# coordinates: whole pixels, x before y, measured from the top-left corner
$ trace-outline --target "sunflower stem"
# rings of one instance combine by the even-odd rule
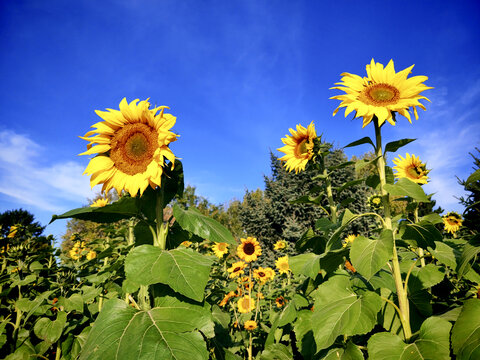
[[[382,198],[384,210],[384,215],[385,219],[384,224],[384,228],[393,231],[390,206],[389,195],[384,188],[386,181],[385,171],[386,157],[383,153],[381,134],[381,129],[377,118],[374,116],[374,121],[376,140],[376,156],[378,159],[376,164],[380,180],[380,191]],[[394,277],[399,305],[401,321],[405,337],[407,340],[412,336],[409,317],[409,305],[406,291],[404,289],[395,241],[395,236],[393,236],[393,254],[392,259],[393,277]]]
[[[337,208],[333,197],[332,186],[330,178],[327,170],[325,164],[325,157],[322,153],[321,158],[321,165],[323,173],[325,180],[325,184],[324,184],[327,197],[329,205],[329,210],[330,219],[332,223],[336,223],[337,221]]]
[[[420,258],[421,267],[425,267],[426,265],[424,256],[424,252],[423,248],[419,247],[418,248],[418,254]],[[418,209],[419,205],[416,201],[415,205],[414,216],[414,220],[415,224],[419,222]]]
[[[156,200],[156,231],[157,237],[155,245],[159,247],[163,250],[166,248],[166,240],[167,234],[168,224],[164,224],[163,217],[163,210],[164,192],[164,188],[160,187],[156,192],[157,197]]]

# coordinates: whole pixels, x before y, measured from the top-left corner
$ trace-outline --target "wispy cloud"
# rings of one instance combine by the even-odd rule
[[[24,134],[18,134],[9,130],[2,130],[0,134],[0,147],[2,151],[0,155],[0,193],[8,196],[20,206],[28,205],[40,210],[56,213],[63,212],[84,202],[86,198],[93,197],[94,192],[90,189],[89,180],[87,176],[81,176],[84,170],[83,166],[73,161],[42,165],[41,159],[44,148]]]

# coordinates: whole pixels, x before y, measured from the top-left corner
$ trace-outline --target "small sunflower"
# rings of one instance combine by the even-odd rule
[[[421,162],[419,158],[412,154],[407,153],[404,159],[400,154],[398,158],[394,158],[393,162],[396,166],[392,168],[398,172],[394,174],[396,178],[406,178],[416,183],[421,184],[427,184],[428,180],[427,174],[430,172],[426,168],[426,164]]]
[[[282,296],[280,296],[276,298],[275,302],[277,307],[280,308],[284,306],[285,306],[286,302],[285,298]]]
[[[137,99],[128,104],[125,98],[119,104],[120,110],[96,111],[96,114],[104,120],[93,125],[94,130],[88,132],[81,138],[89,142],[87,146],[87,151],[79,155],[90,155],[97,154],[89,163],[84,173],[92,175],[90,182],[92,187],[98,184],[103,184],[102,192],[107,192],[114,187],[120,195],[122,190],[126,190],[133,198],[138,193],[142,194],[148,186],[155,188],[161,185],[161,178],[165,164],[165,158],[169,160],[173,166],[176,157],[167,145],[176,140],[178,136],[170,131],[176,120],[174,116],[164,113],[166,105],[151,109],[148,100],[141,101]]]
[[[354,241],[358,236],[359,235],[349,234],[343,241],[343,246],[344,248],[348,246],[348,244],[350,244],[354,242]]]
[[[92,250],[90,250],[87,254],[86,256],[87,260],[91,260],[96,258],[97,256],[96,252]]]
[[[283,250],[287,248],[287,242],[284,240],[281,240],[277,241],[274,245],[274,249],[277,250]]]
[[[182,242],[179,244],[185,247],[188,247],[193,243],[191,242],[186,240]]]
[[[380,209],[382,205],[382,196],[378,195],[373,195],[369,197],[367,201],[369,206],[373,209],[376,210]]]
[[[446,231],[452,234],[459,230],[462,225],[463,221],[463,220],[459,214],[455,212],[450,212],[443,216],[444,227]]]
[[[9,235],[8,233],[7,238],[14,238],[16,235],[20,227],[19,225],[12,225],[9,230]]]
[[[393,60],[390,61],[385,68],[382,64],[376,62],[372,59],[370,64],[366,66],[367,77],[361,77],[357,75],[348,73],[342,73],[341,82],[334,84],[338,86],[330,88],[346,92],[345,94],[334,96],[329,99],[341,100],[340,104],[333,114],[334,116],[340,108],[345,108],[345,117],[354,110],[355,112],[355,118],[363,117],[363,127],[369,124],[376,115],[381,126],[387,120],[390,124],[395,125],[395,119],[392,113],[396,112],[405,117],[411,122],[411,117],[408,109],[412,108],[415,117],[418,121],[417,107],[426,110],[424,105],[418,100],[430,100],[419,94],[424,91],[431,88],[422,83],[429,78],[425,76],[415,76],[407,79],[414,65],[411,66],[397,73],[395,72]]]
[[[293,170],[297,173],[305,169],[307,163],[313,156],[314,139],[317,138],[314,125],[313,120],[307,128],[306,128],[299,124],[297,124],[296,131],[290,128],[289,130],[292,135],[286,135],[286,137],[281,139],[285,146],[277,149],[279,151],[286,154],[278,160],[286,161],[285,166],[289,172]]]
[[[90,207],[103,207],[109,204],[109,200],[105,198],[99,198],[90,205]]]
[[[252,331],[256,329],[257,327],[258,326],[256,321],[252,320],[247,320],[244,324],[244,326],[245,330],[250,331]]]
[[[242,238],[241,243],[237,248],[237,256],[246,262],[251,262],[257,260],[257,257],[261,255],[262,251],[259,243],[256,238],[251,237],[247,237],[247,239]]]
[[[228,253],[228,244],[223,242],[218,242],[220,243],[215,243],[212,247],[212,249],[217,257],[221,259],[224,255]]]
[[[275,264],[280,274],[288,273],[290,270],[289,264],[288,261],[288,256],[284,256],[279,258],[275,261]]]
[[[238,300],[237,304],[238,306],[238,311],[241,313],[247,313],[255,309],[255,300],[248,295],[246,295],[244,296]]]
[[[244,271],[243,271],[247,265],[246,264],[245,262],[241,261],[233,263],[231,267],[226,270],[229,272],[230,272],[229,278],[235,278],[244,273]]]
[[[267,280],[273,280],[275,276],[275,270],[269,267],[263,269],[267,276]]]
[[[265,284],[269,279],[269,273],[263,267],[259,267],[259,268],[254,270],[253,275],[254,278],[258,280],[261,284]]]

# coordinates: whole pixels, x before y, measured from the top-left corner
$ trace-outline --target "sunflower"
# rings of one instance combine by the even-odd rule
[[[286,137],[281,139],[285,146],[277,149],[279,151],[286,154],[278,160],[286,161],[285,166],[289,172],[293,170],[297,173],[305,169],[307,163],[313,156],[314,139],[316,138],[316,134],[313,120],[307,128],[306,128],[299,124],[296,126],[296,131],[290,128],[289,130],[292,135],[286,135]]]
[[[244,326],[245,330],[250,331],[252,331],[256,329],[257,327],[258,326],[256,321],[252,320],[247,320],[244,324]]]
[[[358,236],[359,235],[349,234],[343,241],[343,246],[344,248],[348,246],[348,244],[353,243],[354,241]]]
[[[163,106],[151,109],[148,100],[140,101],[136,99],[129,104],[124,97],[119,106],[120,110],[96,111],[96,114],[104,120],[93,125],[94,130],[86,133],[82,139],[89,141],[86,152],[79,154],[84,155],[98,154],[89,163],[84,173],[92,175],[90,181],[91,187],[103,183],[102,192],[107,192],[114,187],[120,195],[122,190],[126,190],[133,198],[138,193],[142,194],[149,185],[153,188],[161,185],[161,178],[166,157],[171,163],[173,168],[175,157],[168,145],[179,136],[169,131],[177,119],[170,114],[165,114],[164,109],[169,107]]]
[[[269,273],[263,267],[259,267],[259,268],[254,270],[253,273],[253,277],[258,280],[261,284],[265,284],[269,279]]]
[[[109,200],[104,198],[99,198],[90,205],[90,207],[103,207],[109,204]]]
[[[273,280],[275,276],[275,270],[269,267],[263,269],[266,274],[267,278],[267,280]]]
[[[230,273],[229,277],[232,278],[238,277],[240,275],[244,273],[244,271],[243,271],[247,265],[242,261],[237,262],[233,263],[231,267],[227,269],[228,273],[229,271]]]
[[[276,266],[281,274],[287,273],[291,270],[290,269],[288,261],[288,256],[284,256],[279,258],[275,261]]]
[[[286,241],[284,240],[281,240],[277,241],[274,245],[274,249],[277,250],[282,250],[286,249],[287,245]]]
[[[186,240],[182,242],[179,244],[185,247],[188,247],[193,243],[191,242]]]
[[[280,308],[284,306],[285,306],[286,302],[285,298],[282,296],[280,296],[276,298],[275,302],[277,307]]]
[[[382,196],[378,195],[373,195],[369,197],[367,201],[369,206],[373,209],[377,210],[381,208],[382,204]]]
[[[96,258],[97,256],[96,252],[92,250],[90,250],[87,254],[86,256],[87,260],[91,260]]]
[[[259,243],[256,238],[251,237],[247,237],[247,239],[242,238],[241,243],[237,248],[237,256],[246,262],[251,262],[257,260],[257,257],[261,255],[262,251]]]
[[[215,243],[212,247],[212,249],[217,257],[220,258],[222,258],[227,252],[228,254],[228,244],[223,242],[218,242],[220,243]]]
[[[12,225],[9,230],[9,232],[7,236],[7,238],[14,238],[16,235],[20,227],[19,225]]]
[[[396,178],[406,178],[416,183],[421,184],[427,184],[428,180],[427,174],[430,172],[426,168],[426,164],[422,163],[419,158],[412,154],[407,153],[404,159],[400,154],[398,158],[393,159],[393,162],[396,166],[392,168],[398,172],[394,174]]]
[[[452,234],[459,230],[460,227],[462,226],[463,220],[459,214],[455,212],[450,212],[443,216],[444,227],[446,231]]]
[[[246,295],[244,296],[238,300],[237,304],[238,306],[238,311],[241,313],[247,313],[255,309],[255,300],[248,295]]]
[[[219,304],[221,307],[225,306],[232,297],[234,297],[238,296],[234,291],[230,291],[229,293],[225,295],[225,296]]]
[[[345,108],[345,117],[354,110],[355,112],[355,118],[363,117],[363,128],[370,123],[375,115],[378,119],[379,125],[381,125],[386,121],[395,126],[395,119],[392,113],[396,112],[405,117],[411,122],[411,117],[409,112],[409,108],[413,109],[414,116],[418,120],[417,106],[426,111],[424,105],[419,100],[430,100],[419,94],[423,91],[431,88],[422,83],[429,78],[425,76],[416,76],[406,79],[414,65],[413,65],[397,73],[395,72],[393,60],[390,61],[385,68],[382,64],[376,62],[372,59],[370,64],[366,65],[367,77],[363,78],[357,75],[348,73],[342,73],[341,82],[334,84],[338,86],[330,88],[344,91],[345,94],[334,96],[330,98],[342,101],[333,114],[334,116],[340,108]]]

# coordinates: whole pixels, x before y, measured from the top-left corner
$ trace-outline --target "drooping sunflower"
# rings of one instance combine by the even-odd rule
[[[430,100],[419,93],[431,88],[422,83],[429,78],[425,76],[416,76],[407,78],[411,71],[414,65],[396,73],[394,68],[394,64],[392,59],[385,68],[381,63],[377,63],[372,59],[370,64],[366,65],[367,77],[361,77],[357,75],[348,73],[342,73],[341,82],[334,84],[338,86],[330,88],[344,91],[344,94],[331,97],[330,99],[342,100],[340,104],[334,112],[334,116],[340,108],[345,108],[345,117],[353,111],[355,111],[355,118],[363,117],[363,127],[369,124],[375,115],[378,119],[379,125],[381,125],[386,121],[395,126],[395,120],[392,113],[396,112],[405,117],[406,117],[411,124],[411,116],[408,109],[412,108],[415,117],[418,121],[417,107],[426,110],[424,105],[418,100]]]
[[[215,243],[212,247],[212,249],[217,257],[221,259],[224,255],[228,253],[228,244],[223,242],[218,242],[220,243]]]
[[[285,167],[289,172],[293,170],[297,173],[305,169],[307,163],[313,156],[314,139],[317,137],[313,120],[307,128],[306,128],[299,124],[296,127],[296,131],[291,128],[289,129],[291,136],[286,134],[286,137],[281,139],[285,146],[277,149],[279,151],[285,153],[285,155],[278,159],[285,162]]]
[[[241,244],[237,248],[237,256],[246,262],[251,262],[257,260],[257,257],[261,255],[262,251],[259,243],[256,238],[250,237],[245,238],[247,239],[241,238]]]
[[[104,198],[99,198],[90,205],[90,207],[103,207],[109,204],[109,200]]]
[[[252,320],[247,320],[244,324],[244,326],[245,330],[250,331],[252,331],[256,329],[257,327],[258,326],[256,321]]]
[[[354,241],[358,236],[359,235],[349,234],[343,241],[343,245],[342,245],[344,248],[348,246],[348,244],[352,244]]]
[[[255,309],[255,300],[248,295],[246,295],[244,296],[238,300],[237,304],[238,306],[238,311],[241,313],[247,313]]]
[[[462,225],[463,221],[462,216],[455,212],[450,212],[446,214],[446,215],[441,218],[443,218],[444,226],[445,231],[446,231],[452,234],[459,230]]]
[[[406,178],[416,183],[421,184],[427,184],[428,180],[427,174],[430,172],[426,168],[426,164],[421,162],[420,159],[413,154],[406,153],[405,159],[400,154],[398,158],[393,159],[393,163],[397,165],[392,168],[396,170],[395,177],[398,178]]]
[[[91,175],[90,183],[92,187],[98,184],[103,184],[102,192],[107,192],[113,188],[120,194],[122,190],[126,190],[133,198],[138,193],[142,194],[149,185],[153,188],[161,185],[161,178],[165,164],[165,158],[169,160],[173,168],[175,156],[168,146],[172,142],[179,136],[170,131],[176,120],[174,116],[164,113],[168,106],[162,106],[151,109],[148,100],[140,101],[136,99],[128,104],[125,98],[119,104],[120,110],[96,111],[96,114],[104,120],[93,125],[94,130],[86,133],[82,139],[89,141],[86,152],[79,155],[90,155],[97,154],[89,163],[84,173]]]
[[[274,245],[274,249],[277,250],[282,250],[286,249],[287,245],[287,242],[284,240],[281,240],[277,241]]]
[[[290,270],[289,264],[288,261],[288,256],[284,256],[279,258],[275,261],[276,266],[279,271],[279,273],[284,274],[288,273]]]
[[[244,273],[244,271],[243,271],[247,265],[242,261],[237,262],[233,263],[231,267],[226,270],[230,273],[229,277],[232,278],[238,277],[240,275]]]

